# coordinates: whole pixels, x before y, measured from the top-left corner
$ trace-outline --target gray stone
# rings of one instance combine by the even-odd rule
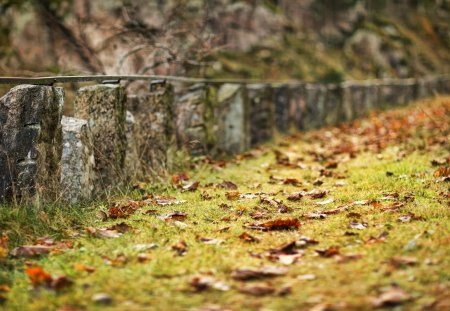
[[[128,182],[136,182],[140,174],[140,161],[139,157],[137,144],[138,134],[138,130],[135,118],[131,112],[127,110],[126,113],[126,136],[127,146],[125,162],[125,174]]]
[[[437,91],[438,93],[443,95],[448,94],[450,94],[450,77],[448,76],[442,76],[438,78],[437,79]]]
[[[284,84],[285,85],[277,85],[273,86],[274,93],[275,107],[275,121],[276,129],[281,133],[287,133],[290,128],[290,117],[289,113],[290,107],[290,90],[289,86]]]
[[[215,110],[215,118],[217,121],[217,128],[216,132],[217,142],[217,152],[220,154],[230,155],[246,151],[250,145],[250,129],[248,121],[248,105],[247,94],[245,86],[240,84],[224,84],[219,87],[217,94],[217,106]]]
[[[385,79],[380,81],[381,86],[380,99],[380,104],[381,108],[385,109],[390,107],[397,106],[399,102],[398,99],[398,93],[397,88],[393,80],[387,80]]]
[[[214,101],[216,97],[214,88],[204,84],[198,84],[189,88],[184,95],[178,98],[176,105],[176,131],[177,143],[180,149],[186,150],[190,155],[195,156],[206,155],[215,149],[216,145],[214,113]]]
[[[126,102],[126,95],[123,87],[115,84],[104,84],[84,87],[78,90],[75,101],[75,118],[88,119],[88,124],[93,135],[94,152],[95,162],[95,190],[99,193],[104,193],[123,184],[125,177],[124,169],[127,145],[126,138],[126,112],[125,108]]]
[[[305,112],[306,107],[305,102],[304,93],[305,93],[304,89],[305,85],[303,84],[290,85],[290,114],[293,125],[296,130],[302,131],[304,130],[302,122],[303,115]]]
[[[337,125],[341,122],[340,118],[342,106],[341,107],[342,101],[342,90],[339,85],[335,84],[331,84],[326,86],[327,93],[326,94],[326,98],[324,110],[324,125],[331,126]]]
[[[140,162],[139,169],[141,173],[136,176],[143,177],[151,179],[158,176],[164,176],[170,168],[172,148],[175,146],[174,119],[174,94],[172,85],[167,83],[159,83],[157,84],[152,84],[149,92],[142,94],[128,96],[128,105],[130,110],[133,114],[136,122],[137,132],[136,142],[139,161]]]
[[[307,130],[320,128],[324,125],[326,112],[325,109],[327,93],[327,87],[321,84],[307,84],[305,87],[305,110],[302,117],[302,125],[303,129]]]
[[[86,120],[69,117],[63,117],[61,122],[62,126],[62,142],[63,148],[61,162],[61,194],[64,201],[72,203],[91,199],[94,191],[94,182],[95,178],[94,167],[95,163],[93,145],[93,139],[92,134]]]
[[[251,146],[256,146],[269,141],[273,139],[275,127],[274,112],[274,108],[273,92],[269,85],[265,84],[248,84],[247,87],[249,102],[250,137],[250,142]]]
[[[62,88],[47,86],[23,85],[12,88],[5,96],[0,99],[0,199],[13,200],[26,200],[32,197],[37,192],[42,199],[56,199],[59,191],[59,179],[61,152],[61,139],[62,133],[60,124],[64,99],[64,92]]]

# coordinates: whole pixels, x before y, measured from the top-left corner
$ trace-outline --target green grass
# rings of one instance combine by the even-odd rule
[[[24,260],[8,258],[1,267],[7,268],[1,273],[11,288],[2,307],[9,310],[55,310],[63,306],[71,306],[76,310],[106,309],[111,310],[178,310],[193,309],[212,304],[234,310],[305,310],[322,303],[345,309],[363,310],[372,308],[370,297],[377,297],[382,287],[395,283],[413,296],[414,300],[404,305],[404,310],[419,309],[443,297],[450,283],[450,227],[448,202],[439,193],[448,191],[448,183],[437,183],[433,173],[436,168],[430,164],[431,159],[449,157],[448,144],[434,144],[422,149],[423,139],[437,134],[423,125],[412,129],[412,139],[391,145],[380,153],[362,152],[352,159],[343,159],[335,171],[345,176],[343,180],[329,177],[322,177],[324,184],[319,187],[311,184],[320,175],[316,167],[324,163],[313,161],[310,151],[321,147],[330,149],[330,140],[325,138],[327,129],[316,133],[306,134],[300,139],[289,137],[280,139],[284,144],[263,147],[255,158],[228,163],[223,170],[210,165],[202,165],[190,173],[191,179],[202,182],[197,192],[184,192],[170,188],[157,194],[172,195],[188,202],[182,205],[144,207],[127,219],[103,222],[94,217],[95,211],[91,208],[84,209],[51,207],[36,211],[32,209],[2,208],[0,223],[3,232],[10,236],[11,246],[26,242],[32,242],[34,238],[48,233],[57,238],[67,237],[69,230],[84,233],[85,226],[106,227],[125,220],[134,230],[114,239],[104,239],[85,236],[74,239],[74,248],[62,253],[28,261],[55,275],[66,275],[75,282],[70,288],[57,292],[43,288],[32,289],[24,270]],[[259,232],[244,228],[246,222],[257,222],[249,216],[255,206],[263,206],[258,199],[230,201],[225,198],[225,191],[206,185],[219,183],[228,179],[239,186],[239,192],[274,192],[293,212],[280,215],[274,207],[264,206],[271,211],[270,218],[299,218],[303,222],[299,230]],[[234,268],[284,265],[250,256],[250,252],[259,254],[304,235],[316,239],[321,243],[307,248],[303,257],[295,264],[287,266],[288,275],[255,282],[242,282],[231,279],[230,274]],[[305,213],[321,209],[326,210],[358,200],[377,200],[385,206],[389,203],[379,199],[388,192],[398,192],[401,198],[412,192],[415,201],[408,202],[397,212],[382,212],[371,205],[353,206],[346,212],[330,216],[322,220],[309,220],[302,217]],[[253,297],[236,291],[244,283],[255,284],[264,283],[279,288],[290,285],[292,293],[286,296]],[[212,289],[196,294],[188,284],[192,277],[200,274],[209,274],[231,286],[231,290],[223,292]],[[318,257],[313,250],[339,245],[342,254],[363,254],[362,259],[339,264],[332,258]],[[185,212],[189,217],[183,222],[188,226],[183,229],[161,220],[157,217],[143,214],[147,209],[157,209],[161,215],[174,210]],[[329,189],[329,193],[326,198],[315,200],[304,198],[297,202],[287,201],[285,193],[316,188]],[[277,165],[272,149],[276,148],[300,158],[307,168],[293,168]],[[411,256],[418,259],[417,266],[392,269],[388,261],[394,256]],[[158,247],[146,252],[150,259],[144,263],[137,262],[139,252],[132,247],[141,243],[157,243]],[[269,183],[269,175],[298,178],[303,184],[299,187]],[[368,222],[366,230],[349,229],[350,212],[360,214],[359,222]],[[110,305],[104,306],[93,303],[90,298],[97,293],[107,293],[114,299]],[[183,239],[189,247],[185,256],[176,256],[171,246]],[[113,259],[122,254],[129,260],[124,265],[112,266],[105,263],[102,257]],[[260,243],[247,243],[237,237],[244,231],[261,238]],[[397,218],[410,212],[425,219],[400,224]],[[371,245],[364,243],[372,236],[377,236],[384,231],[389,232],[385,241]],[[198,237],[218,238],[226,241],[219,245],[205,245]],[[82,264],[95,267],[95,273],[78,272],[73,264]],[[318,208],[314,202],[334,197],[333,203]],[[298,275],[315,274],[316,280],[297,280]],[[200,198],[201,191],[206,191],[214,198],[206,201]],[[218,207],[222,202],[232,206],[229,210]],[[240,216],[235,212],[243,208],[245,212]],[[344,181],[344,185],[336,186],[336,181]],[[251,188],[256,184],[262,184],[260,189]],[[218,230],[230,226],[229,230],[224,232]],[[341,139],[346,134],[340,134],[334,138]],[[397,159],[403,150],[406,156]],[[352,135],[357,140],[365,137]],[[345,235],[349,230],[356,235]],[[442,100],[434,105],[444,105]]]

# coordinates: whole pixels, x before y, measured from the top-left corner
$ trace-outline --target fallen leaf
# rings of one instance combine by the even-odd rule
[[[260,238],[255,237],[246,232],[243,232],[240,236],[239,234],[239,238],[247,242],[259,242],[260,240]]]
[[[182,183],[182,182],[190,180],[189,179],[189,177],[187,173],[183,172],[180,173],[172,176],[171,181],[172,185],[177,186],[181,185]]]
[[[106,305],[111,304],[113,300],[111,296],[109,294],[103,293],[96,293],[98,294],[94,294],[91,299],[94,303]]]
[[[105,228],[101,228],[97,229],[93,227],[87,227],[86,230],[88,234],[95,237],[108,238],[117,238],[121,236],[122,234],[115,230],[109,230]]]
[[[116,231],[122,233],[124,233],[129,231],[133,228],[131,226],[124,222],[123,222],[116,224],[107,228],[107,230],[111,230]]]
[[[418,216],[413,213],[408,213],[408,214],[400,216],[398,219],[398,221],[403,223],[412,221],[414,220],[423,221],[426,219],[422,216]]]
[[[350,204],[353,206],[358,205],[365,205],[369,204],[369,200],[363,200],[359,201],[354,201]]]
[[[450,176],[450,167],[440,167],[434,172],[433,176],[436,177],[446,177]]]
[[[182,204],[186,202],[186,200],[177,200],[176,198],[172,197],[166,197],[162,196],[160,197],[156,197],[155,200],[156,204],[161,206],[172,205],[177,205]]]
[[[145,244],[137,244],[133,245],[133,249],[141,252],[144,251],[146,251],[157,248],[158,246],[158,244],[154,243],[147,243]]]
[[[305,275],[301,275],[297,276],[297,279],[303,281],[308,281],[315,280],[317,278],[316,275],[312,274],[303,274]]]
[[[398,287],[391,287],[383,292],[381,295],[376,298],[373,299],[372,302],[375,307],[391,307],[399,305],[409,301],[412,299],[411,295],[402,289]]]
[[[327,216],[328,215],[321,212],[310,212],[303,215],[303,217],[307,219],[325,219]]]
[[[276,289],[272,286],[264,284],[247,285],[243,284],[245,285],[241,285],[238,289],[238,291],[244,294],[246,294],[254,296],[263,296],[272,295],[276,293]]]
[[[114,206],[109,208],[108,213],[108,217],[112,219],[122,218],[126,218],[133,214],[140,208],[145,204],[142,202],[135,201],[131,200],[128,201],[122,202],[116,202]]]
[[[316,201],[316,205],[326,205],[334,202],[334,199],[333,198],[329,198],[329,199],[323,201],[317,202]]]
[[[236,269],[232,271],[231,276],[233,279],[247,281],[245,280],[250,280],[264,278],[269,278],[284,275],[287,273],[287,269],[283,268],[280,268],[269,266],[260,269],[252,268],[246,268]]]
[[[182,187],[183,190],[188,191],[196,191],[198,189],[200,182],[196,181],[194,182],[193,182]]]
[[[174,220],[184,220],[187,218],[187,214],[183,212],[178,211],[174,211],[167,214],[161,216],[161,219],[165,221]]]
[[[143,263],[148,261],[150,258],[151,257],[147,254],[143,253],[139,253],[137,256],[137,259],[139,263]]]
[[[349,227],[353,229],[362,230],[366,229],[368,225],[367,223],[361,223],[352,221],[352,222],[349,223]]]
[[[247,224],[246,227],[253,229],[266,231],[277,230],[281,230],[298,229],[301,225],[300,221],[297,219],[275,219],[277,220],[273,220],[262,223]]]
[[[72,285],[74,283],[66,276],[60,276],[52,279],[50,286],[53,289],[57,291],[61,290]]]
[[[365,244],[369,244],[369,245],[385,241],[387,236],[388,236],[388,232],[386,231],[383,232],[379,234],[379,235],[375,237],[371,236],[365,243]]]
[[[320,186],[324,183],[320,178],[316,178],[318,179],[314,180],[312,184],[315,186]]]
[[[232,182],[230,181],[224,181],[216,186],[221,189],[237,190],[238,188],[238,186]]]
[[[222,239],[209,238],[203,237],[197,237],[197,240],[204,243],[205,244],[214,245],[218,245],[224,243],[224,240]]]
[[[302,192],[297,192],[290,194],[287,198],[288,200],[293,201],[297,201],[302,200],[300,199],[304,196]]]
[[[335,256],[335,259],[337,263],[345,263],[351,261],[357,260],[362,258],[364,256],[361,254],[347,254],[345,255],[339,255]]]
[[[33,257],[47,254],[54,249],[54,246],[40,245],[23,245],[25,246],[20,246],[13,249],[10,253],[12,256],[19,257]]]
[[[394,266],[398,267],[411,266],[416,265],[418,262],[417,258],[413,257],[405,256],[395,256],[390,259],[390,263]]]
[[[208,192],[204,191],[200,194],[201,199],[204,200],[211,200],[212,198],[212,197]]]
[[[294,178],[286,178],[283,180],[283,184],[288,185],[298,186],[302,184],[301,183],[298,179]]]
[[[226,192],[225,195],[228,200],[235,200],[239,198],[240,194],[238,191],[229,191],[231,192]]]
[[[339,247],[337,246],[331,246],[331,247],[324,249],[316,249],[315,252],[319,254],[321,256],[327,258],[329,258],[340,254]]]
[[[251,193],[245,193],[240,195],[240,199],[255,199],[259,197],[258,195]]]
[[[321,190],[316,189],[309,191],[303,194],[308,196],[312,199],[317,199],[322,198],[326,196],[327,192],[326,190]]]
[[[25,271],[29,278],[31,282],[31,283],[34,287],[41,286],[50,286],[52,279],[51,275],[41,268],[42,267],[26,267]]]
[[[180,256],[184,256],[187,252],[187,245],[185,241],[181,240],[176,243],[177,244],[172,245],[171,249],[176,252],[177,255]]]
[[[77,272],[83,272],[92,273],[96,271],[96,268],[91,266],[88,266],[83,264],[75,263],[74,266],[74,270]]]
[[[203,291],[209,289],[214,289],[222,291],[228,291],[231,287],[225,283],[218,281],[212,277],[207,275],[200,275],[194,277],[189,281],[189,285],[194,288],[194,290],[198,292]]]

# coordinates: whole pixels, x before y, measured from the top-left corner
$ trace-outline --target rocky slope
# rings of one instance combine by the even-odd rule
[[[0,74],[73,73],[144,74],[176,74],[196,76],[269,78],[295,78],[309,80],[332,81],[378,77],[407,77],[450,72],[450,0],[398,0],[394,1],[366,0],[307,0],[301,1],[279,0],[172,0],[168,1],[120,0],[95,1],[81,0],[46,0],[42,1],[20,0],[3,0],[0,5]]]

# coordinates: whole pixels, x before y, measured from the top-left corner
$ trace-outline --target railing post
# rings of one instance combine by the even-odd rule
[[[273,87],[274,92],[275,110],[275,123],[277,131],[281,133],[287,133],[290,128],[290,117],[289,113],[290,97],[290,90],[289,86],[285,84],[275,85]]]
[[[217,106],[215,110],[215,118],[217,121],[216,138],[217,136],[217,150],[219,154],[230,155],[246,151],[250,145],[250,128],[248,120],[249,114],[247,91],[244,85],[240,84],[224,84],[219,87],[217,94]]]
[[[124,170],[127,144],[126,139],[126,131],[125,127],[126,111],[125,109],[126,97],[124,88],[118,84],[103,84],[83,87],[78,90],[75,101],[75,117],[87,120],[93,135],[94,152],[95,162],[95,190],[99,193],[110,190],[121,185],[126,178]]]
[[[215,150],[216,144],[216,138],[214,134],[214,128],[215,124],[214,119],[214,101],[216,97],[215,93],[215,89],[205,84],[198,84],[189,88],[185,94],[178,98],[176,105],[176,130],[177,142],[180,149],[184,149],[191,155],[195,156],[206,155],[210,152]]]
[[[91,199],[94,192],[94,186],[95,174],[94,169],[95,163],[93,146],[93,139],[92,134],[86,120],[63,116],[62,121],[61,120],[63,135],[62,143],[63,147],[61,162],[61,194],[64,201],[72,203]]]
[[[249,110],[250,132],[250,142],[251,146],[256,146],[273,139],[275,130],[274,109],[273,91],[268,84],[248,84],[247,89],[249,100]]]
[[[11,89],[7,94],[0,99],[0,199],[24,201],[32,197],[37,193],[44,200],[50,199],[54,200],[58,199],[59,185],[60,161],[62,152],[61,143],[62,134],[61,125],[62,110],[64,101],[64,92],[62,88],[49,86],[21,85]]]
[[[174,124],[174,94],[172,85],[163,81],[150,84],[150,91],[142,94],[134,95],[129,95],[127,104],[136,121],[137,132],[136,141],[138,157],[142,174],[138,174],[138,177],[151,178],[166,175],[171,165],[172,158],[171,154],[175,145]]]

